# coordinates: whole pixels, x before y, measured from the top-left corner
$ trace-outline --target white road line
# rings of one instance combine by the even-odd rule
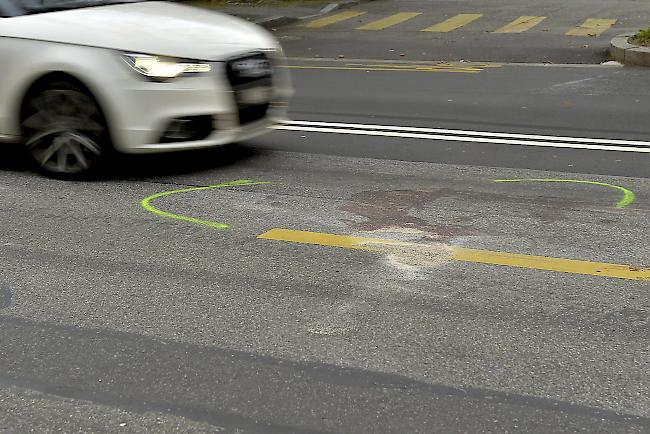
[[[272,127],[277,130],[282,130],[306,132],[329,133],[355,135],[376,136],[404,138],[424,139],[442,141],[452,141],[476,143],[483,143],[548,147],[599,150],[650,153],[650,148],[626,147],[607,145],[601,145],[579,144],[555,142],[532,141],[503,139],[497,139],[478,137],[464,137],[448,135],[423,134],[413,133],[389,132],[355,129],[326,128],[316,127],[306,127],[283,125]]]
[[[480,137],[490,137],[541,140],[545,141],[578,143],[601,144],[626,145],[645,147],[650,147],[650,141],[640,141],[609,139],[557,136],[537,135],[510,133],[489,132],[479,131],[413,127],[358,124],[331,122],[297,121],[288,120],[282,122],[282,124],[295,126],[296,125],[314,127],[321,127],[344,128],[370,130],[378,130],[394,132],[409,132],[473,136]]]
[[[562,148],[614,151],[645,153],[650,153],[650,142],[640,141],[556,136],[534,135],[461,130],[438,129],[414,127],[391,126],[329,122],[300,121],[286,121],[271,128],[278,130],[340,134],[391,137],[464,142]]]

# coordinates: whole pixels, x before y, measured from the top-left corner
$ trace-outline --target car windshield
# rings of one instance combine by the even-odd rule
[[[62,10],[81,8],[106,5],[110,4],[129,3],[141,2],[147,0],[11,0],[12,5],[24,14],[47,12]]]

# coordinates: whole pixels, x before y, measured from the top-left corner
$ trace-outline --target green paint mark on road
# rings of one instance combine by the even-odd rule
[[[147,197],[141,200],[140,205],[146,210],[156,215],[196,224],[204,225],[216,229],[226,229],[230,226],[224,223],[208,220],[204,220],[177,214],[162,210],[151,205],[151,202],[156,199],[176,194],[197,191],[201,191],[221,188],[252,185],[271,184],[268,182],[261,182],[245,179],[241,179],[220,184],[201,187],[193,187],[157,193]]]
[[[623,187],[601,182],[579,180],[557,179],[504,179],[502,180],[496,180],[493,182],[558,182],[575,183],[597,185],[619,190],[623,192],[623,198],[614,206],[617,208],[623,208],[635,201],[635,193]]]

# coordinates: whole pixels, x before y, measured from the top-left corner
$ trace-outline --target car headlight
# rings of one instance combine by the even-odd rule
[[[138,54],[133,54],[123,54],[122,57],[129,66],[142,75],[154,79],[170,79],[189,74],[208,73],[212,69],[210,63],[204,63],[187,60],[176,59],[150,55]]]
[[[277,57],[285,57],[285,54],[283,48],[280,44],[278,44],[273,48],[272,48],[265,50],[264,51],[268,52]]]

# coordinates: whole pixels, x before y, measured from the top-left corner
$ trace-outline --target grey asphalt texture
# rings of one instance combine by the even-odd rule
[[[559,136],[619,139],[649,141],[650,133],[647,113],[650,108],[650,78],[646,69],[593,66],[576,67],[507,65],[499,68],[487,68],[477,74],[434,72],[407,72],[355,70],[292,69],[294,84],[299,90],[291,103],[291,119],[302,120],[404,126]],[[647,154],[508,146],[492,144],[471,144],[459,142],[443,142],[433,146],[431,141],[406,139],[381,140],[375,137],[354,136],[348,137],[304,133],[278,132],[255,141],[255,146],[270,149],[401,160],[562,171],[569,173],[588,173],[643,177],[650,175]],[[340,68],[358,64],[377,64],[377,62],[351,59],[335,61],[301,60],[295,59],[290,62],[293,66]],[[436,64],[417,62],[396,64],[403,66],[415,65],[428,66]]]
[[[543,0],[532,2],[509,0],[484,1],[480,0],[449,1],[445,0],[376,0],[351,6],[347,9],[367,12],[362,16],[318,29],[301,28],[301,23],[291,26],[278,28],[276,33],[290,57],[319,57],[332,59],[337,57],[406,60],[447,60],[557,63],[599,63],[607,60],[610,41],[616,35],[629,32],[635,33],[650,23],[650,4],[633,0],[570,0]],[[601,35],[590,37],[566,36],[566,32],[582,23],[589,18],[618,20],[614,26]],[[457,30],[447,33],[431,33],[419,31],[459,14],[484,14],[480,19]],[[421,15],[406,22],[380,31],[358,31],[356,27],[401,12],[421,12]],[[542,23],[524,33],[510,34],[497,34],[493,32],[521,16],[547,16]]]
[[[650,170],[648,154],[437,142],[277,131],[244,144],[205,152],[121,159],[108,178],[91,183],[53,181],[28,171],[14,146],[3,151],[0,191],[3,198],[0,241],[0,432],[540,432],[639,433],[650,431],[649,355],[650,282],[446,261],[426,267],[410,267],[394,255],[256,239],[265,230],[281,228],[406,240],[537,255],[647,266],[650,211]],[[646,133],[647,93],[631,95],[648,81],[637,69],[505,67],[476,74],[421,73],[404,82],[402,72],[293,70],[297,93],[291,116],[296,119],[473,128],[480,130],[641,139]],[[231,224],[228,230],[220,230],[154,215],[141,208],[140,199],[157,192],[213,184],[236,179],[253,179],[271,184],[176,194],[152,202],[165,211]],[[587,185],[497,184],[495,178],[570,178],[621,185],[637,193],[636,201],[623,209],[614,208],[621,192]],[[565,83],[596,80],[600,95]],[[441,102],[454,92],[458,106]],[[565,97],[574,102],[571,108],[559,109]],[[440,96],[425,104],[436,89]]]

